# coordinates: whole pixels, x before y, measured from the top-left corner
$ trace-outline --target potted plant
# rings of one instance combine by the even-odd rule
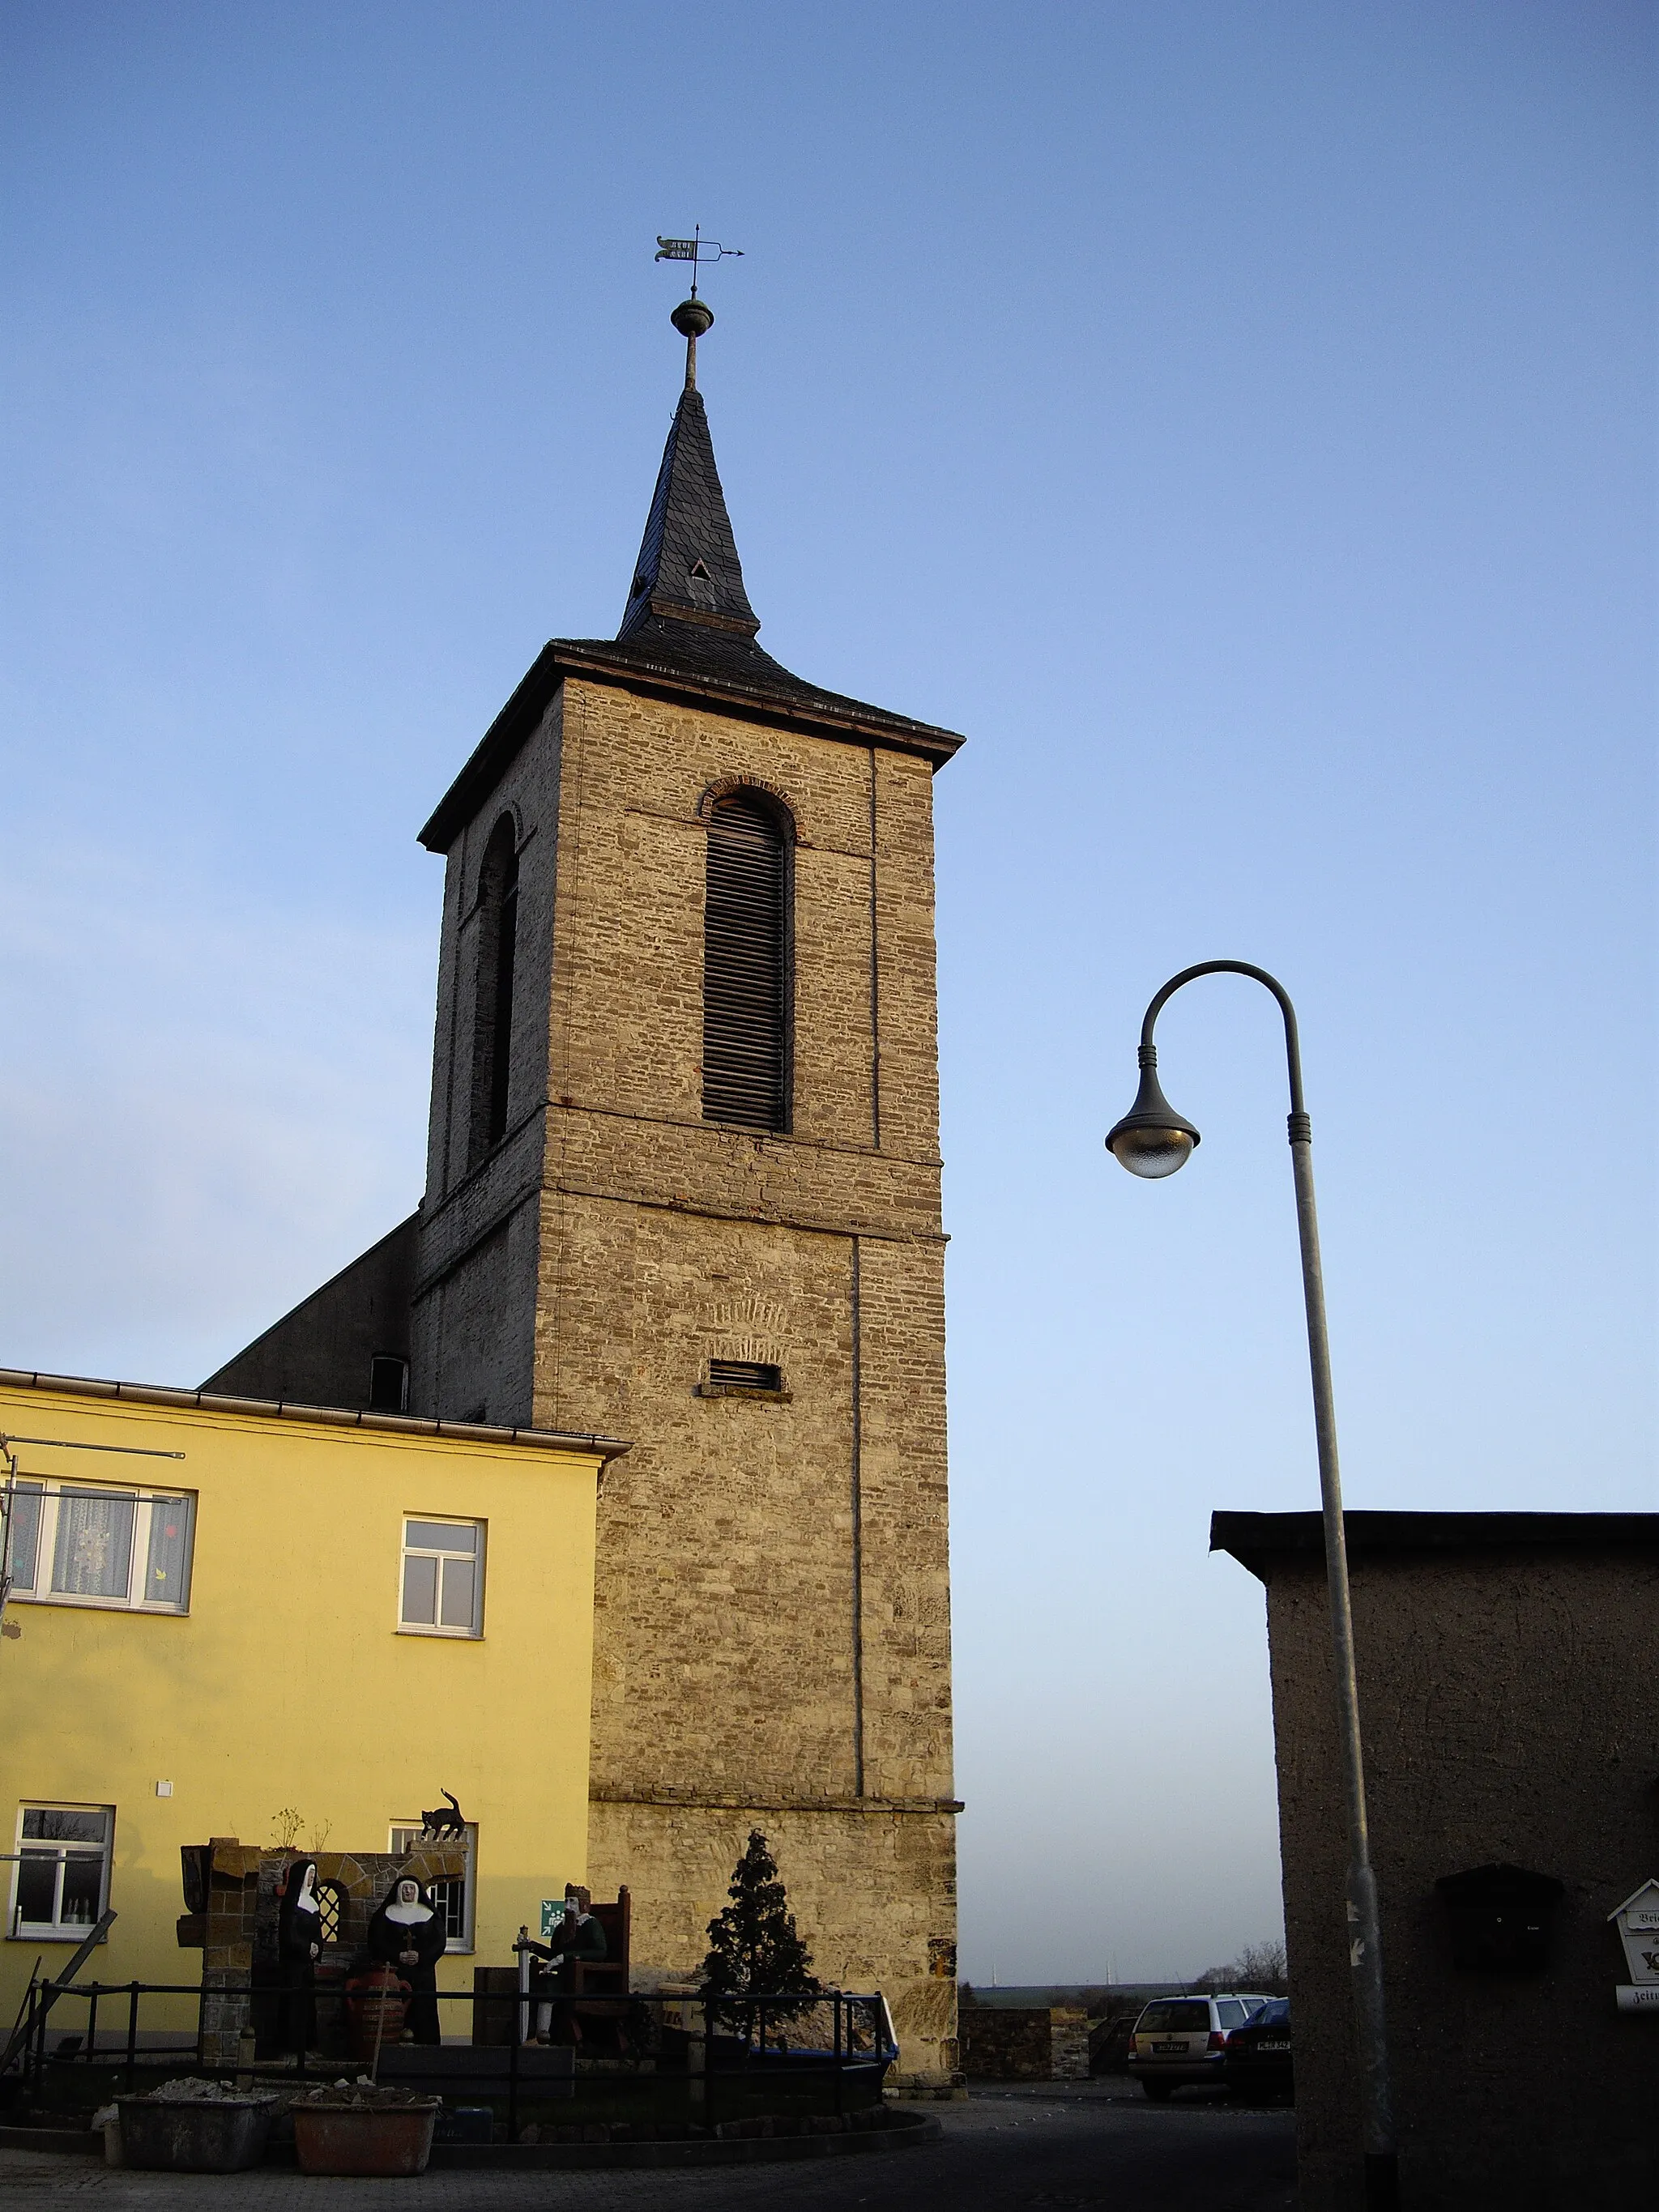
[[[318,2175],[400,2176],[423,2173],[428,2162],[440,2100],[377,2086],[362,2077],[355,2084],[341,2081],[295,2100],[291,2108],[297,2160],[301,2172]]]

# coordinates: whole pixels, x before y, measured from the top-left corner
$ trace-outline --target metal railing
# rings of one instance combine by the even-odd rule
[[[324,2008],[343,1992],[216,1974],[212,1981],[178,1984],[31,1980],[15,2050],[27,2097],[38,2107],[102,2069],[116,2080],[95,2084],[100,2096],[184,2071],[280,2091],[370,2069],[381,2080],[503,2110],[507,2142],[517,2141],[522,2107],[572,2097],[644,2105],[651,2117],[701,2133],[770,2099],[806,2110],[824,2102],[836,2114],[878,2100],[886,2069],[898,2055],[886,2004],[879,1994],[699,1996],[694,1993],[552,1993],[490,1987],[435,1991],[441,2018],[468,2029],[468,2040],[384,2043],[370,2062],[335,2047],[347,2029],[342,2015],[312,2047],[273,2055],[271,2021],[284,2000],[313,1995]],[[181,1997],[196,2000],[195,2031],[145,2028],[145,2006]],[[546,2040],[526,2039],[541,2005],[551,2010]],[[244,2025],[210,2030],[210,2004],[222,2024],[227,2000]],[[229,2033],[236,2035],[236,2057],[225,2054]]]

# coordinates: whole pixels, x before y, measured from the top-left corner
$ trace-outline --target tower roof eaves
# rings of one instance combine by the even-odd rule
[[[966,741],[962,734],[807,684],[792,675],[748,639],[727,640],[716,632],[675,621],[656,637],[649,623],[625,641],[556,638],[546,644],[419,833],[419,842],[433,852],[447,852],[532,734],[567,675],[657,696],[704,703],[743,717],[838,740],[906,752],[942,767]]]

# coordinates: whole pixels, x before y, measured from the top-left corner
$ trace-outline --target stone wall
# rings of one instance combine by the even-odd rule
[[[561,694],[476,818],[464,829],[447,857],[425,1199],[411,1322],[411,1411],[523,1427],[532,1425],[534,1298],[538,1239],[538,1198],[547,1138],[549,1033],[560,831]],[[480,870],[492,830],[505,812],[514,821],[519,843],[515,973],[505,1139],[475,1166],[469,1160],[478,979],[477,915]]]
[[[965,2074],[981,2078],[1011,2080],[1086,2080],[1090,2074],[1088,2014],[1082,2008],[980,2005],[970,2002],[962,2005],[959,2014],[962,2064]]]
[[[939,1935],[955,1923],[954,1823],[950,1816],[846,1802],[817,1807],[624,1802],[614,1799],[593,1804],[590,1842],[591,1881],[607,1893],[622,1878],[630,1881],[635,1987],[680,1985],[694,1978],[708,1948],[708,1924],[726,1904],[728,1885],[752,1827],[767,1835],[799,1932],[811,1950],[816,1974],[826,1984],[859,1994],[878,1990],[886,1997],[902,2050],[895,2080],[946,2078],[957,2070],[954,1942]]]
[[[938,2080],[954,2067],[954,1899],[943,1292],[933,974],[931,769],[923,759],[571,679],[451,855],[415,1340],[416,1409],[632,1438],[601,1489],[595,1625],[591,1880],[632,1889],[638,1966],[673,1979],[694,1967],[750,1825],[773,1837],[800,1922],[828,1978],[884,1990],[918,2075]],[[739,779],[763,785],[794,817],[794,1122],[787,1136],[714,1127],[701,1119],[702,945],[708,793]],[[515,1021],[508,1137],[470,1171],[457,1133],[471,991],[466,934],[483,842],[507,802],[520,822],[520,976],[546,999]],[[766,1399],[707,1395],[708,1361],[719,1355],[779,1364],[785,1389]]]

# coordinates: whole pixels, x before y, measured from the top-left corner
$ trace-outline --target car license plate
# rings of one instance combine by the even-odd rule
[[[1261,2052],[1280,2053],[1289,2051],[1291,2046],[1288,2040],[1258,2039],[1255,2042],[1254,2048]]]
[[[1162,2056],[1169,2055],[1183,2057],[1187,2055],[1187,2045],[1183,2042],[1153,2042],[1152,2048],[1153,2055]]]

